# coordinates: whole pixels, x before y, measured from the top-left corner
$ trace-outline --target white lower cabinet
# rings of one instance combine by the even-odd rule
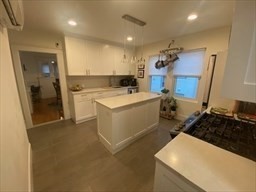
[[[175,172],[168,169],[163,165],[160,162],[156,161],[155,175],[154,182],[154,192],[197,192],[202,191],[200,192],[204,191],[202,190],[193,184],[188,181],[187,181],[181,176],[176,173]]]
[[[77,124],[78,123],[82,122],[86,120],[95,116],[94,113],[94,111],[92,99],[92,94],[83,94],[79,95],[74,95],[74,113],[75,111],[74,120]]]
[[[128,94],[127,89],[123,89],[119,90],[108,91],[94,92],[82,93],[77,93],[73,95],[71,91],[69,97],[70,101],[70,105],[71,117],[74,122],[78,124],[96,117],[97,113],[96,104],[95,100],[97,99],[101,99],[105,98]]]

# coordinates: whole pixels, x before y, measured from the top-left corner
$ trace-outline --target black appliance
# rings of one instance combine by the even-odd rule
[[[121,79],[120,82],[120,86],[129,86],[129,79]]]
[[[133,78],[131,78],[130,81],[130,86],[137,86],[137,79]]]
[[[239,155],[252,160],[256,162],[256,124],[252,122],[239,120],[232,118],[220,115],[214,114],[203,113],[193,124],[185,129],[184,132],[185,133],[202,140],[211,144]]]

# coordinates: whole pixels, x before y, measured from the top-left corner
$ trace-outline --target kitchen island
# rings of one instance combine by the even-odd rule
[[[109,151],[114,154],[121,150],[142,136],[156,128],[159,122],[159,117],[160,101],[161,95],[151,93],[143,92],[131,94],[96,100],[97,110],[97,129],[100,140]]]
[[[176,137],[155,155],[156,163],[154,192],[171,191],[236,191],[238,192],[243,191],[251,192],[256,191],[256,163],[253,161],[240,156],[200,140],[184,133],[181,133]]]

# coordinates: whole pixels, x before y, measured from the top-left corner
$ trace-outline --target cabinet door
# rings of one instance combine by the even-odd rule
[[[173,171],[168,170],[167,168],[163,166],[157,161],[156,160],[154,183],[154,192],[183,192],[187,191],[192,192],[200,192],[204,191],[202,190],[193,184],[188,181],[187,181],[181,176]]]
[[[88,41],[86,41],[86,50],[87,52],[86,61],[88,65],[89,72],[89,75],[101,75],[102,71],[101,62],[102,64],[101,51],[101,44],[96,42]]]
[[[86,73],[86,55],[85,42],[84,40],[71,37],[65,37],[66,54],[67,60],[67,65],[68,75],[85,75]]]
[[[87,94],[83,94],[79,95],[75,95],[74,97],[75,109],[76,121],[84,120],[86,119],[94,116],[94,112],[92,100],[91,95]]]
[[[227,60],[227,64],[225,70],[225,74],[223,80],[222,92],[224,97],[233,98],[231,99],[246,101],[256,103],[256,78],[255,55],[255,24],[256,26],[255,17],[255,1],[236,1],[236,7],[233,19],[233,21],[230,42]]]
[[[130,65],[128,62],[129,58],[127,57],[129,57],[126,50],[127,63],[126,61],[126,63],[122,62],[124,54],[124,52],[123,48],[117,47],[116,46],[115,51],[114,63],[115,69],[115,75],[129,75]]]
[[[101,59],[102,61],[100,66],[101,70],[101,74],[104,75],[114,75],[114,65],[115,53],[115,49],[114,47],[109,45],[105,45],[103,44],[101,49],[102,49],[101,53],[102,53],[101,55],[102,59]]]
[[[122,146],[123,145],[131,140],[133,135],[132,134],[132,129],[131,122],[134,121],[131,116],[132,110],[131,112],[130,107],[127,107],[123,108],[119,111],[115,111],[112,115],[113,117],[112,124],[113,122],[112,127],[114,128],[112,131],[114,141],[113,139],[114,149],[115,147],[115,149]]]
[[[94,93],[92,97],[93,97],[92,100],[93,101],[94,115],[95,117],[97,115],[96,102],[95,101],[96,99],[100,99],[108,97],[108,93],[106,92],[98,92]]]
[[[146,130],[146,115],[145,113],[146,109],[146,105],[148,104],[143,103],[142,104],[138,104],[133,107],[132,112],[132,122],[130,122],[132,127],[133,136],[135,136],[135,137],[145,132]]]
[[[159,116],[160,104],[160,100],[156,100],[158,101],[150,101],[147,103],[145,112],[146,114],[146,129],[149,129],[157,125],[159,121]]]

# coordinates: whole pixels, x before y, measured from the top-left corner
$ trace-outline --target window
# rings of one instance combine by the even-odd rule
[[[155,63],[158,61],[159,57],[158,55],[154,55],[156,56],[151,56],[149,59],[149,70],[150,88],[150,92],[162,93],[161,92],[161,91],[165,86],[165,79],[167,72],[167,67],[159,69],[156,69],[155,67]],[[163,59],[162,57],[161,59]]]
[[[42,69],[42,73],[44,77],[49,77],[50,75],[50,66],[47,64],[43,64],[41,65]]]
[[[198,84],[199,80],[198,77],[183,77],[177,76],[175,79],[176,82],[175,83],[174,92],[176,96],[183,97],[191,99],[195,99],[197,95]]]
[[[164,87],[165,81],[165,76],[151,76],[150,80],[151,78],[150,92],[154,92],[161,93],[161,91]]]
[[[197,50],[190,51],[188,52],[184,52],[179,54],[179,60],[175,62],[174,69],[173,68],[174,82],[174,95],[177,97],[185,98],[190,99],[196,99],[197,97],[198,88],[199,82],[201,76],[205,51],[205,49],[199,49]]]

